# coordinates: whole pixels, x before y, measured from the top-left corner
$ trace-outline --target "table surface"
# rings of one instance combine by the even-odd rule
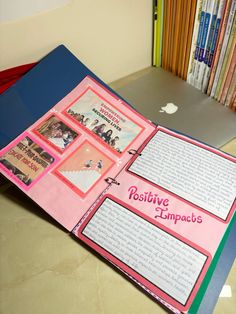
[[[167,313],[161,307],[116,271],[78,241],[71,236],[40,208],[15,187],[3,179],[0,190],[0,206],[1,210],[0,231],[0,313],[5,314],[55,314],[79,314],[120,314]],[[236,302],[236,264],[234,263],[225,285],[230,285],[232,292],[232,297],[220,297],[213,314],[235,314]],[[236,155],[236,139],[223,146],[223,150]]]

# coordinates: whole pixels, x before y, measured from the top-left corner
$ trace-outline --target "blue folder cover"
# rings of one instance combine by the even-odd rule
[[[32,69],[11,87],[0,96],[0,106],[1,110],[0,121],[0,149],[5,146],[43,115],[60,100],[64,97],[84,79],[88,74],[104,85],[104,83],[82,63],[64,46],[60,45],[45,57]],[[12,122],[12,117],[14,117],[14,125]],[[111,90],[107,85],[106,88]]]
[[[88,75],[90,75],[107,88],[112,90],[103,82],[82,63],[64,46],[60,45],[51,52],[45,57],[32,69],[0,96],[0,106],[1,110],[0,121],[0,149],[7,145],[27,128],[53,107],[56,103],[64,97],[84,79]],[[199,308],[200,312],[206,314],[211,312],[218,299],[219,293],[225,281],[234,260],[236,253],[236,220],[215,270],[211,281]]]

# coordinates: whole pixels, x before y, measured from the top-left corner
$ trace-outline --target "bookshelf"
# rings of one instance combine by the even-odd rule
[[[211,1],[207,0],[159,0],[154,2],[155,17],[154,30],[154,60],[159,60],[153,65],[160,66],[166,70],[171,72],[206,94],[232,110],[236,112],[236,19],[235,15],[236,7],[236,0],[215,0]]]

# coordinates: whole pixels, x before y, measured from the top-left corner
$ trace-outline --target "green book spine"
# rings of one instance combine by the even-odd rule
[[[163,15],[163,0],[157,0],[155,8],[154,17],[154,42],[153,65],[157,66],[157,67],[161,66],[162,42]]]

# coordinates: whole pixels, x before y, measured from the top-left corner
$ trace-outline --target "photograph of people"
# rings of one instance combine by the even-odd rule
[[[84,165],[86,169],[87,168],[91,168],[93,164],[93,160],[89,159],[91,160],[86,161]]]
[[[103,167],[103,160],[100,159],[97,163],[96,168],[98,169],[99,173]]]
[[[111,159],[98,149],[90,143],[86,141],[79,148],[75,150],[73,154],[68,158],[56,169],[55,174],[61,179],[63,179],[63,182],[68,182],[70,187],[73,186],[72,188],[76,190],[80,195],[88,192],[93,185],[100,180],[113,163]]]
[[[8,170],[10,174],[15,176],[18,180],[22,181],[25,185],[29,186],[35,179],[45,171],[45,169],[53,163],[55,159],[46,151],[40,146],[32,140],[27,136],[26,136],[2,156],[0,158],[0,164]]]
[[[112,139],[111,139],[110,143],[109,141],[110,146],[115,148],[116,145],[119,139],[119,138],[120,137],[116,136]]]
[[[117,144],[120,138],[116,135],[114,134],[114,130],[109,127],[109,123],[108,125],[104,123],[99,123],[99,119],[94,119],[91,123],[91,118],[87,117],[86,118],[86,114],[76,113],[72,110],[70,108],[67,112],[78,121],[82,125],[89,129],[95,134],[101,138],[102,140],[119,153],[122,153],[122,151],[118,146],[117,148]]]
[[[129,146],[134,139],[141,131],[142,127],[139,125],[117,107],[117,105],[112,103],[110,99],[107,100],[95,90],[91,87],[88,87],[75,102],[68,106],[63,112],[65,115],[75,123],[90,132],[91,137],[97,136],[116,154],[122,154],[125,149]]]
[[[111,140],[111,135],[112,137],[113,132],[110,128],[109,130],[103,133],[102,133],[101,137],[105,142],[109,144]]]
[[[90,119],[91,118],[84,118],[84,121],[83,119],[82,123],[84,126],[88,126]]]
[[[101,137],[101,136],[104,132],[106,125],[107,124],[102,123],[104,124],[101,124],[97,126],[96,126],[92,129],[92,133],[93,132],[99,136]]]
[[[52,144],[56,146],[58,148],[62,150],[66,148],[69,144],[73,142],[73,140],[79,135],[63,122],[59,120],[56,116],[52,116],[44,122],[40,127],[36,129],[36,133],[39,133]]]
[[[98,121],[100,120],[96,119],[90,124],[90,128],[92,128],[100,122]]]

